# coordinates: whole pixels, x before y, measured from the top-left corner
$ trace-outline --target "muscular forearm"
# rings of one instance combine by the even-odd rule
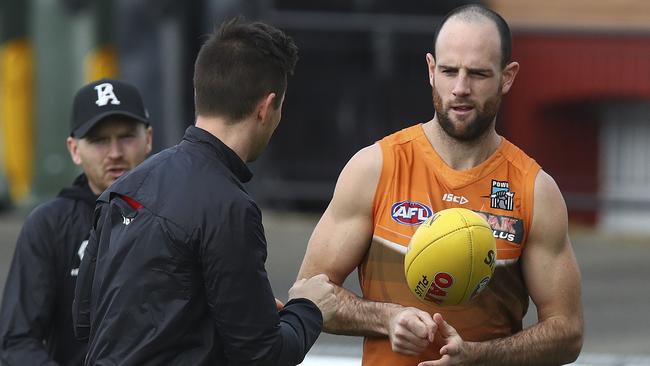
[[[550,318],[512,336],[485,342],[467,342],[466,345],[473,360],[470,364],[477,365],[497,365],[501,366],[512,365],[560,365],[574,362],[582,348],[582,327],[581,322],[558,318]]]
[[[365,336],[387,336],[389,331],[389,325],[391,317],[397,312],[404,308],[401,305],[371,301],[357,296],[353,293],[341,287],[336,286],[336,292],[339,303],[335,316],[324,324],[324,330],[329,333],[348,335]]]

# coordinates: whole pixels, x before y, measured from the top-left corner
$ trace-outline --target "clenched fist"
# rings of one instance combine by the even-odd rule
[[[389,329],[389,338],[393,351],[412,356],[419,355],[434,341],[434,337],[437,330],[437,325],[432,318],[430,314],[418,309],[409,307],[403,309],[395,314],[391,319]]]

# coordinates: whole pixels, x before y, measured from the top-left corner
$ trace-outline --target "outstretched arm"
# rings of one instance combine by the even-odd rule
[[[372,238],[373,229],[372,206],[375,192],[381,171],[382,159],[380,147],[376,144],[359,151],[348,163],[341,173],[332,200],[312,234],[298,277],[307,278],[319,273],[325,273],[336,286],[338,306],[336,314],[323,326],[328,333],[367,336],[389,336],[394,350],[406,354],[413,355],[418,354],[429,344],[428,339],[433,339],[434,324],[429,314],[414,308],[405,308],[398,304],[384,303],[366,300],[341,287],[344,280],[361,262],[367,251]]]
[[[439,330],[436,340],[441,342],[440,360],[421,363],[420,366],[462,365],[556,365],[571,363],[577,358],[582,346],[583,323],[581,299],[580,272],[568,236],[568,223],[566,207],[557,185],[549,175],[541,170],[536,179],[534,204],[535,208],[530,236],[521,259],[524,278],[530,295],[538,310],[538,323],[512,336],[485,342],[463,342],[454,329],[438,313],[434,317]]]

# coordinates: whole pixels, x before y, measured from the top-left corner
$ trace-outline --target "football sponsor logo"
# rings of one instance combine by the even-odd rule
[[[484,277],[479,283],[475,289],[470,297],[470,299],[473,299],[484,290],[488,286],[490,279],[490,277]]]
[[[492,180],[492,184],[490,197],[490,207],[492,208],[505,210],[509,211],[513,211],[514,201],[514,192],[509,191],[509,182],[503,181]]]
[[[421,203],[409,200],[394,203],[391,208],[391,217],[397,222],[401,224],[414,226],[421,224],[433,215],[431,208]]]
[[[468,203],[469,201],[466,197],[462,196],[458,196],[451,193],[446,193],[442,196],[442,200],[446,202],[452,202],[457,203],[462,205]]]
[[[440,305],[444,301],[448,294],[448,289],[452,286],[454,282],[454,278],[451,274],[444,272],[440,272],[435,275],[433,280],[425,296],[425,300],[426,299]]]
[[[521,219],[513,217],[496,215],[486,212],[478,211],[474,211],[484,218],[493,230],[493,236],[498,240],[503,240],[517,244],[521,244],[524,237],[524,221]]]
[[[494,251],[493,250],[489,250],[483,262],[487,265],[488,265],[493,271],[495,266],[496,260],[496,255]]]

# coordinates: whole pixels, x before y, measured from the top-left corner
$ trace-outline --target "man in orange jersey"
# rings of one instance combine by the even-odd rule
[[[479,5],[470,5],[453,10],[443,19],[434,39],[433,52],[426,55],[435,111],[433,119],[390,135],[354,155],[341,173],[332,200],[313,233],[299,275],[300,279],[324,272],[337,286],[339,306],[336,315],[325,324],[325,330],[331,333],[365,336],[363,365],[526,365],[570,363],[576,359],[582,346],[583,324],[581,302],[580,273],[569,241],[566,205],[554,180],[531,158],[496,132],[495,123],[501,100],[513,84],[520,65],[511,61],[511,35],[507,24],[498,14]],[[467,306],[440,307],[418,301],[408,288],[404,277],[403,256],[410,238],[419,224],[435,212],[452,207],[464,207],[476,211],[491,224],[497,243],[497,266],[489,286]],[[359,270],[362,298],[339,286],[357,266]],[[538,308],[538,324],[522,330],[522,319],[527,311],[529,295]]]

